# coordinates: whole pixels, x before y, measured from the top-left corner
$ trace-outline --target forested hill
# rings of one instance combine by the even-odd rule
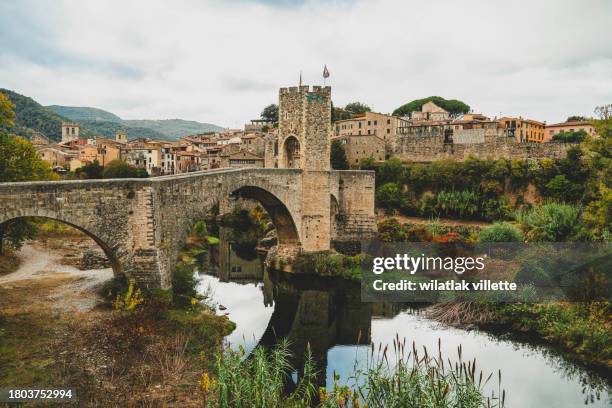
[[[112,113],[101,109],[86,107],[70,107],[55,105],[45,107],[31,98],[7,89],[0,88],[0,92],[4,93],[15,106],[15,124],[9,131],[13,133],[30,139],[37,134],[42,135],[53,141],[61,141],[61,122],[78,122],[81,126],[80,137],[90,137],[97,136],[114,137],[117,131],[126,131],[130,139],[142,137],[165,140],[175,140],[187,135],[192,134],[223,130],[219,126],[203,123],[178,119],[162,120],[124,120]]]
[[[98,134],[108,136],[107,132],[120,128],[127,131],[130,138],[145,136],[147,131],[154,132],[148,137],[174,140],[192,134],[221,131],[223,128],[213,124],[177,119],[155,120],[124,120],[118,116],[110,112],[100,109],[88,107],[72,107],[53,105],[47,107],[56,113],[64,116],[73,121],[84,124],[90,129]]]
[[[41,134],[52,140],[58,141],[61,140],[61,123],[70,120],[39,104],[31,98],[22,95],[6,89],[0,89],[0,92],[4,93],[11,101],[15,106],[15,125],[9,131],[12,133],[29,138],[37,133]],[[87,131],[85,128],[82,134],[87,135]]]
[[[118,116],[110,112],[101,109],[88,107],[72,107],[56,105],[47,106],[48,109],[73,121],[99,121],[122,122],[122,119]]]

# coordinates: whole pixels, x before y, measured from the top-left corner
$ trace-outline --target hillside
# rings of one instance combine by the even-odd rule
[[[61,123],[70,120],[46,108],[30,98],[6,89],[0,89],[1,92],[8,96],[8,97],[15,106],[15,125],[9,131],[15,134],[31,138],[34,134],[39,133],[52,140],[57,141],[61,140]],[[83,129],[81,134],[85,136],[92,134],[87,129]]]
[[[56,105],[46,106],[50,110],[73,121],[97,121],[122,122],[122,119],[116,115],[107,111],[101,109],[88,107],[72,107]]]
[[[112,121],[90,120],[80,120],[79,123],[85,126],[89,129],[96,135],[114,138],[117,131],[122,131],[127,132],[129,139],[144,138],[167,140],[175,140],[162,133],[148,128],[126,126],[124,123]]]
[[[167,119],[165,120],[124,120],[123,123],[131,127],[136,127],[145,128],[157,131],[164,134],[170,138],[177,139],[184,136],[192,134],[212,132],[217,132],[223,130],[223,128],[214,124],[204,123],[179,119]]]
[[[101,109],[88,107],[72,107],[56,105],[46,107],[54,112],[68,118],[73,121],[86,125],[93,131],[102,135],[109,136],[110,129],[124,130],[127,131],[130,138],[144,137],[159,138],[170,140],[175,140],[191,134],[221,131],[222,127],[213,124],[177,119],[155,120],[124,120],[118,116],[112,113]]]

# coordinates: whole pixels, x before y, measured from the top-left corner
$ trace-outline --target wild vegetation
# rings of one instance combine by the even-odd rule
[[[505,391],[501,389],[501,371],[497,375],[498,386],[496,390],[497,395],[490,397],[485,396],[485,388],[492,378],[492,374],[486,375],[482,372],[476,372],[476,361],[463,362],[461,346],[458,350],[458,360],[454,363],[442,357],[440,341],[437,355],[429,354],[427,348],[419,352],[413,342],[411,350],[407,348],[406,341],[395,338],[393,344],[393,349],[371,346],[371,352],[365,367],[356,366],[348,381],[350,385],[339,385],[340,377],[335,373],[333,388],[316,388],[316,370],[310,351],[306,351],[304,367],[292,367],[287,342],[280,342],[269,354],[263,348],[256,348],[249,358],[244,359],[244,351],[226,351],[217,355],[216,366],[217,378],[213,381],[206,375],[202,377],[201,385],[211,407],[214,399],[219,407],[295,407],[346,408],[350,407],[415,408],[504,407]],[[300,372],[300,381],[292,392],[286,393],[286,385],[297,368]]]

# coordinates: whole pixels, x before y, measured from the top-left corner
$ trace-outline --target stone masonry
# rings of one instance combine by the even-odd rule
[[[280,245],[308,251],[324,246],[322,240],[326,237],[328,249],[331,237],[321,235],[313,225],[313,218],[303,217],[306,200],[311,200],[315,204],[320,198],[312,194],[305,194],[304,184],[313,182],[302,169],[222,169],[218,170],[146,179],[132,179],[7,183],[0,183],[0,224],[9,220],[22,217],[44,217],[61,221],[82,230],[97,242],[110,260],[115,273],[134,277],[141,285],[151,288],[159,287],[168,288],[171,284],[171,274],[190,226],[217,203],[223,209],[232,198],[238,196],[259,201],[270,214],[277,229]],[[359,220],[360,225],[354,225],[353,229],[363,228],[358,235],[360,240],[375,228],[373,199],[374,177],[370,172],[341,172],[331,171],[326,186],[343,184],[343,188],[332,192],[328,188],[325,203],[329,203],[331,194],[338,195],[335,199],[340,204],[336,219]],[[335,238],[348,239],[357,236],[342,225]],[[372,198],[354,201],[357,196],[367,197],[370,190]],[[332,216],[327,206],[327,218]]]
[[[445,159],[464,160],[471,156],[482,159],[542,159],[547,158],[556,159],[565,157],[568,149],[576,145],[569,143],[517,143],[513,137],[508,137],[493,124],[492,126],[478,129],[466,129],[452,132],[452,126],[416,126],[411,128],[410,132],[402,135],[398,138],[394,156],[399,158],[403,161],[428,162]]]

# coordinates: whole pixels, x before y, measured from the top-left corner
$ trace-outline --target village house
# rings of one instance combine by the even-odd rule
[[[385,160],[385,149],[386,143],[382,138],[376,135],[371,134],[369,135],[348,135],[332,138],[332,141],[336,140],[341,143],[345,151],[348,163],[350,167],[358,167],[362,159],[373,158],[375,162],[381,162]]]
[[[410,118],[413,123],[417,122],[440,121],[445,121],[450,119],[450,115],[449,112],[435,104],[432,100],[422,105],[421,111],[415,111],[411,112]]]
[[[150,176],[156,176],[162,174],[162,160],[161,143],[148,140],[149,139],[134,139],[136,140],[129,141],[125,150],[125,154],[124,161],[130,165],[135,167],[144,168]]]
[[[264,133],[273,128],[274,126],[274,122],[271,122],[264,119],[253,119],[250,124],[244,124],[244,131],[249,133],[254,132],[259,132]]]
[[[225,154],[221,156],[221,168],[264,168],[264,158],[245,150],[241,150],[230,154]]]
[[[241,137],[240,148],[241,150],[248,151],[257,155],[263,157],[265,146],[265,142],[263,136],[258,134],[251,133]]]
[[[69,166],[70,160],[74,158],[77,152],[64,149],[57,145],[47,145],[45,146],[38,146],[36,149],[38,153],[40,158],[49,164],[53,169],[62,168]]]
[[[388,115],[375,112],[364,112],[364,113],[350,119],[335,121],[333,128],[335,137],[346,136],[374,135],[383,139],[386,145],[387,152],[393,151],[398,133],[398,128],[404,125],[406,121],[398,116]]]
[[[121,152],[122,144],[108,138],[98,137],[95,141],[95,145],[97,149],[97,155],[96,159],[100,165],[104,166],[110,162],[114,160],[121,160]]]
[[[596,135],[596,132],[591,121],[570,121],[568,122],[558,123],[556,124],[546,125],[544,135],[544,141],[548,142],[552,140],[555,134],[558,134],[562,132],[575,132],[583,130],[589,135]]]
[[[545,142],[544,138],[545,122],[540,122],[535,120],[527,119],[520,117],[502,117],[498,119],[499,126],[507,132],[509,136],[514,136],[517,142],[522,143],[526,143],[530,142],[541,143]]]

